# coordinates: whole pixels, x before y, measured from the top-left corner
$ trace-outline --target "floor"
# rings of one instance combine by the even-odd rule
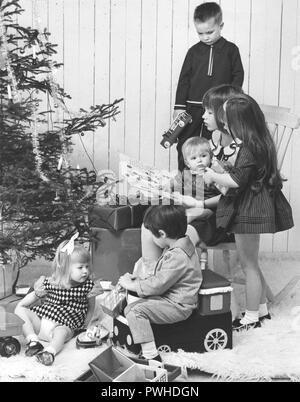
[[[275,295],[279,293],[290,280],[292,278],[300,274],[300,253],[260,253],[260,262],[262,270],[269,285]],[[42,274],[47,275],[51,274],[51,264],[46,261],[33,262],[27,267],[22,270],[19,280],[19,284],[31,285],[37,277],[38,277]],[[200,373],[196,371],[189,372],[187,382],[214,382],[215,380],[211,376]],[[243,286],[239,285],[234,286],[237,300],[240,307],[242,310],[245,303],[243,295]]]

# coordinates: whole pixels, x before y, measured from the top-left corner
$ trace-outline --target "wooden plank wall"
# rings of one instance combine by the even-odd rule
[[[51,41],[59,45],[56,60],[64,63],[64,67],[56,77],[73,99],[67,104],[72,111],[95,104],[108,103],[117,98],[124,98],[119,117],[97,132],[75,140],[73,158],[74,165],[92,167],[86,151],[98,170],[108,168],[118,171],[118,153],[123,152],[148,164],[164,169],[176,169],[177,161],[175,146],[168,152],[159,145],[162,133],[168,128],[172,118],[172,111],[178,77],[186,51],[198,40],[193,23],[193,10],[202,0],[20,0],[25,11],[19,21],[27,25],[35,25],[34,5],[36,4],[41,25],[47,26],[52,34]],[[300,0],[220,0],[224,15],[224,37],[234,42],[239,46],[245,70],[244,90],[255,98],[258,102],[289,107],[300,115],[300,29]],[[292,204],[296,227],[288,232],[274,236],[263,236],[262,250],[291,251],[300,250],[300,188],[297,182],[299,167],[300,138],[298,131],[293,139],[282,172],[288,179],[284,186],[284,192]]]

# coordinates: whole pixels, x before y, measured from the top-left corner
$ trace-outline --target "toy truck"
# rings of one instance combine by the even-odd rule
[[[211,352],[219,349],[232,348],[232,315],[230,309],[230,301],[232,288],[229,281],[220,275],[208,269],[202,271],[203,275],[203,281],[199,293],[199,300],[198,307],[187,320],[173,324],[160,325],[152,324],[155,341],[159,352],[169,352],[181,349],[188,352]],[[112,341],[115,345],[128,350],[136,354],[140,354],[140,344],[133,344],[133,339],[126,319],[122,314],[114,319]]]
[[[192,116],[185,112],[181,112],[176,118],[173,122],[168,130],[168,131],[163,134],[163,138],[160,144],[165,148],[167,149],[171,147],[174,143],[176,143],[179,136],[182,131],[186,126],[188,124],[192,122]]]
[[[5,311],[4,308],[0,307],[0,356],[5,357],[9,357],[17,354],[20,352],[21,348],[19,341],[14,337],[22,334],[22,326],[24,321],[14,314]]]

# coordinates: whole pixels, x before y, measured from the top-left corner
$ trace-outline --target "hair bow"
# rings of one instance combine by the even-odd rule
[[[68,255],[72,254],[72,253],[74,250],[75,240],[78,238],[79,234],[80,233],[76,232],[67,243],[61,250],[61,252],[67,252]]]

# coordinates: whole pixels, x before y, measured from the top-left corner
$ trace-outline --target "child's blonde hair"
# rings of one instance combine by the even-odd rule
[[[53,269],[53,273],[51,279],[51,283],[56,286],[60,288],[70,288],[70,266],[71,258],[75,259],[79,262],[84,263],[90,263],[90,254],[83,246],[75,244],[73,250],[69,255],[67,251],[62,252],[62,248],[70,241],[66,240],[59,245],[56,251],[55,257],[52,265]]]
[[[198,137],[192,137],[186,140],[183,145],[182,148],[182,154],[185,162],[186,160],[187,155],[189,155],[192,151],[196,151],[202,147],[209,152],[211,159],[213,155],[210,145],[209,141],[206,138],[197,136]]]

